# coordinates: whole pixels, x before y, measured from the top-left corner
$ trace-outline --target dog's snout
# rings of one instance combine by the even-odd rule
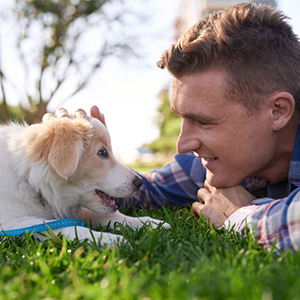
[[[133,181],[134,186],[138,189],[139,188],[140,188],[143,182],[142,178],[138,176],[136,176]]]

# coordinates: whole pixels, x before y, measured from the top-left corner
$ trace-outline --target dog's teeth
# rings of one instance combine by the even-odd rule
[[[112,198],[113,197],[111,197],[104,192],[100,190],[96,189],[95,190],[96,194],[101,198],[102,202],[103,205],[106,206],[111,207],[115,207],[116,210],[117,208]]]

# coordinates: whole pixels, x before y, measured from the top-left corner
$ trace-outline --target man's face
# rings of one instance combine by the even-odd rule
[[[226,75],[220,71],[210,70],[202,73],[173,79],[172,88],[172,98],[171,105],[174,112],[182,117],[182,128],[177,144],[178,153],[184,154],[193,151],[198,157],[202,157],[202,162],[207,170],[207,181],[214,187],[231,187],[237,185],[246,178],[253,176],[268,179],[268,174],[275,162],[276,143],[272,127],[272,116],[267,104],[261,104],[259,110],[255,110],[251,113],[244,105],[225,97],[225,89],[228,85],[225,81]]]

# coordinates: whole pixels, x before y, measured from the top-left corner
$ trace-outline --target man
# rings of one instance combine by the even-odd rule
[[[177,146],[179,153],[184,154],[193,151],[198,157],[202,157],[202,164],[207,170],[205,186],[198,191],[199,202],[193,204],[194,215],[198,218],[202,214],[218,227],[229,217],[226,223],[236,224],[236,229],[243,233],[246,225],[245,217],[247,217],[249,228],[254,230],[262,244],[272,244],[278,234],[277,246],[281,249],[300,246],[300,188],[282,200],[273,201],[269,199],[257,200],[250,206],[240,209],[254,200],[253,196],[238,184],[247,178],[252,177],[264,180],[275,188],[289,182],[289,192],[300,185],[300,133],[298,129],[300,116],[300,43],[282,14],[264,6],[257,7],[253,4],[239,4],[217,13],[212,13],[194,26],[163,54],[158,64],[162,68],[166,67],[174,76],[172,87],[172,99],[171,104],[173,111],[182,117],[182,127]]]
[[[172,99],[171,104],[173,111],[182,117],[182,127],[177,146],[179,153],[184,154],[193,151],[195,155],[202,158],[202,164],[207,170],[205,187],[198,190],[199,201],[193,204],[194,215],[198,218],[202,214],[217,226],[221,226],[228,216],[226,225],[236,223],[236,230],[243,233],[246,225],[245,218],[247,217],[248,225],[258,236],[260,243],[267,245],[272,244],[278,234],[277,246],[281,249],[299,248],[300,226],[300,211],[297,206],[300,201],[300,190],[296,189],[292,194],[282,200],[262,199],[254,201],[252,205],[244,206],[254,200],[253,196],[237,184],[252,176],[257,185],[265,183],[269,187],[270,193],[280,195],[275,189],[279,188],[282,196],[282,190],[289,188],[288,193],[300,185],[300,129],[298,133],[300,98],[300,43],[282,14],[264,6],[257,7],[252,4],[239,4],[205,18],[195,25],[164,53],[158,64],[161,68],[167,67],[174,76],[172,87]]]
[[[175,161],[159,170],[155,170],[144,176],[144,185],[133,198],[134,204],[139,205],[158,207],[164,204],[186,204],[194,201],[196,194],[199,200],[193,204],[193,212],[196,218],[203,215],[218,227],[235,225],[235,229],[243,234],[247,225],[258,237],[260,243],[267,246],[272,245],[279,235],[276,246],[282,250],[300,247],[300,166],[300,131],[299,127],[300,111],[300,43],[282,14],[264,6],[257,7],[253,4],[238,4],[204,18],[179,38],[178,42],[165,51],[158,63],[159,67],[168,69],[173,75],[171,109],[182,118],[182,126],[177,146],[179,154],[175,157]],[[90,113],[95,117],[104,120],[97,108],[93,107]],[[272,197],[256,199],[253,194],[259,197]]]

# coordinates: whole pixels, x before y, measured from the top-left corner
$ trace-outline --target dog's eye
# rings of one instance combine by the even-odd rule
[[[106,159],[108,158],[108,153],[106,149],[104,148],[100,150],[99,149],[98,154],[101,158]]]

